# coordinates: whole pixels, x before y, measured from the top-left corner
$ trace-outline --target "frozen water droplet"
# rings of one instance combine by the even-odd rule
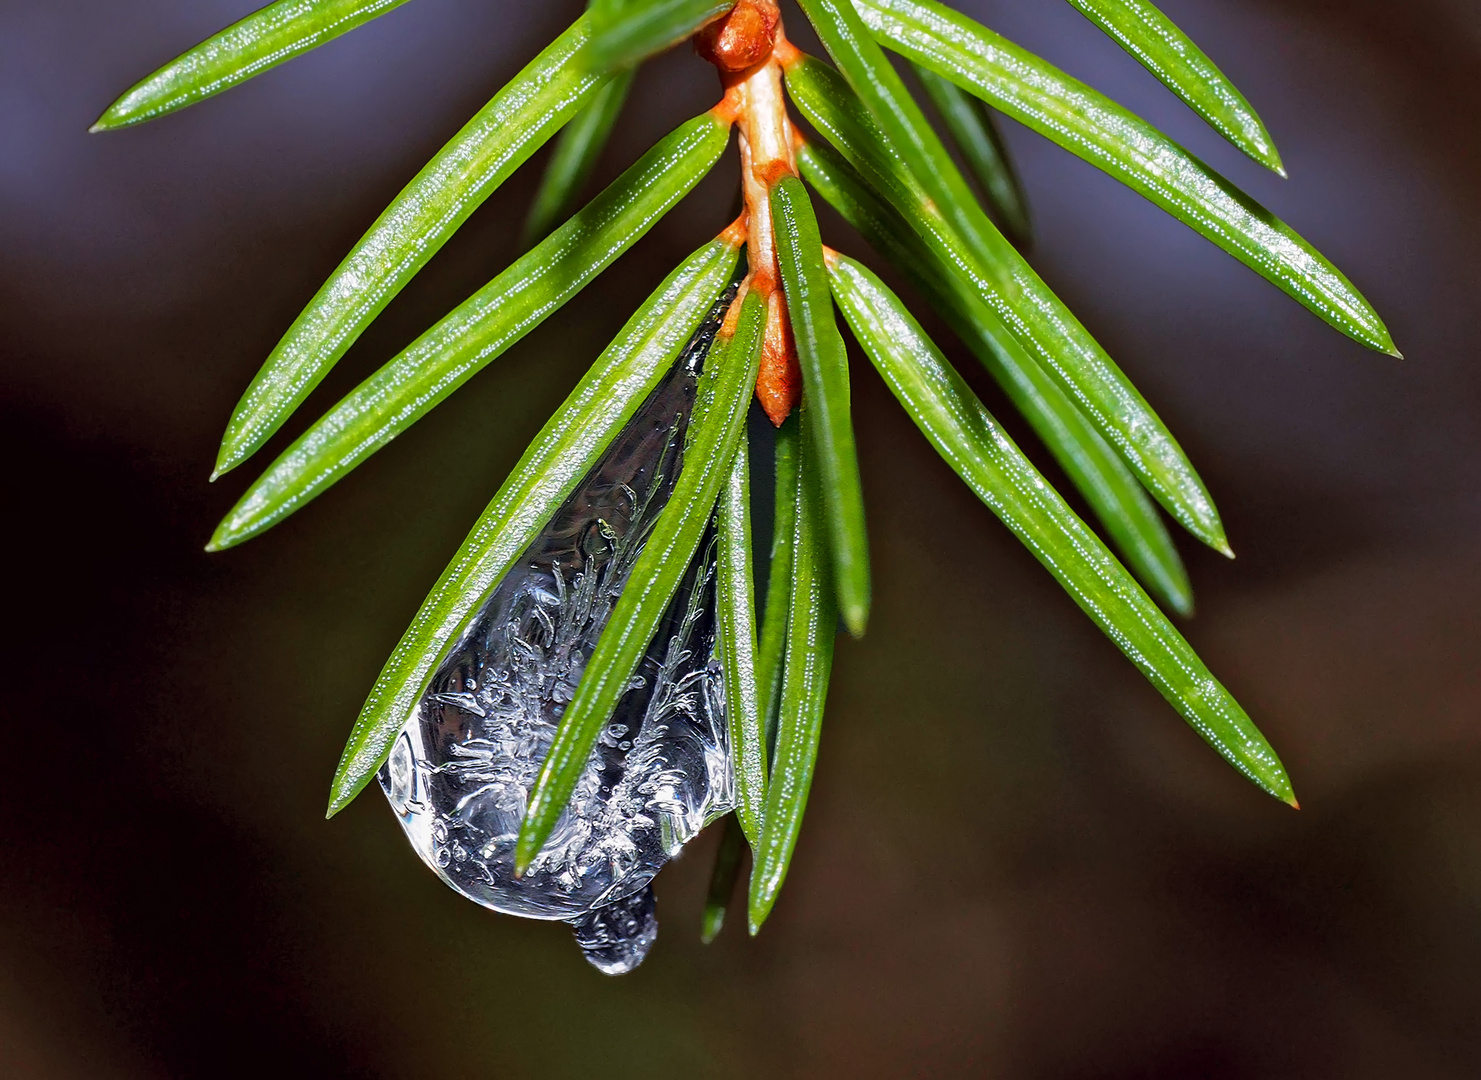
[[[597,908],[581,919],[573,921],[574,936],[588,962],[605,974],[615,975],[628,973],[642,962],[653,945],[657,935],[656,898],[650,885],[629,896]]]
[[[714,537],[707,537],[589,760],[565,812],[524,876],[513,876],[513,851],[528,798],[561,718],[646,538],[673,489],[703,360],[732,292],[726,292],[675,365],[488,598],[457,645],[439,667],[379,774],[381,785],[417,853],[452,889],[494,910],[530,917],[571,921],[590,962],[607,973],[622,973],[642,962],[658,931],[650,879],[704,825],[732,807],[733,785],[719,661],[715,656]]]

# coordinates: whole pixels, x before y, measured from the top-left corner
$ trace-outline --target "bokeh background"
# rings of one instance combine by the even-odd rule
[[[218,99],[130,132],[87,136],[92,119],[137,77],[255,7],[255,0],[5,0],[0,6],[0,469],[7,550],[0,680],[0,1072],[13,1077],[428,1076],[1466,1077],[1481,1072],[1481,615],[1481,370],[1477,364],[1481,15],[1468,0],[1165,0],[1165,7],[1244,90],[1274,133],[1293,178],[1283,182],[1242,158],[1068,6],[1053,0],[963,0],[961,6],[1148,116],[1257,196],[1331,256],[1386,316],[1407,361],[1367,354],[1182,225],[1031,132],[1006,124],[1037,218],[1035,262],[1170,422],[1216,495],[1239,559],[1230,563],[1182,538],[1200,605],[1186,633],[1261,724],[1288,764],[1304,809],[1295,813],[1249,787],[1205,747],[933,454],[864,362],[854,389],[878,590],[869,637],[840,644],[809,820],[781,903],[756,941],[733,924],[708,948],[696,936],[713,837],[703,837],[659,879],[661,938],[647,964],[621,980],[588,969],[564,927],[490,915],[446,890],[415,858],[374,791],[326,824],[326,786],[362,696],[431,582],[527,441],[626,315],[672,265],[725,222],[735,187],[728,162],[588,292],[350,478],[273,532],[223,556],[200,547],[263,460],[207,486],[218,436],[240,390],[319,282],[417,167],[580,8],[576,1],[420,0]],[[543,156],[514,177],[370,329],[271,450],[509,261]],[[682,49],[651,65],[600,171],[610,178],[658,135],[714,100],[713,72]],[[857,237],[825,220],[836,247],[867,255]],[[1002,397],[953,349],[992,409]]]

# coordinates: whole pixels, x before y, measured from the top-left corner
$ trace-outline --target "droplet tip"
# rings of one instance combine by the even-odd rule
[[[709,945],[715,940],[722,928],[725,914],[723,908],[711,911],[706,911],[702,925],[700,937],[702,944]]]
[[[1231,560],[1236,559],[1236,555],[1226,539],[1221,537],[1217,543],[1212,545],[1214,549],[1227,558]]]

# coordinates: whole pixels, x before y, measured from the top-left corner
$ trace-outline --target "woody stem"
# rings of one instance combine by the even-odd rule
[[[767,320],[756,390],[763,407],[774,424],[780,425],[800,398],[801,378],[782,289],[769,201],[771,187],[784,176],[796,175],[792,127],[787,112],[779,54],[790,51],[778,17],[768,20],[769,46],[760,62],[737,72],[721,71],[739,128],[742,191],[747,229],[748,276],[731,314],[749,290],[761,293],[767,303]]]
[[[750,225],[748,255],[751,261],[751,288],[762,292],[767,298],[767,320],[756,393],[773,424],[780,425],[796,404],[801,393],[801,376],[780,279],[769,199],[772,185],[784,176],[795,175],[792,153],[791,129],[782,96],[780,67],[772,58],[747,84],[747,109],[742,119],[740,139],[743,193]]]

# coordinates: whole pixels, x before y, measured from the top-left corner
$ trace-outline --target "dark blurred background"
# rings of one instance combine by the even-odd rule
[[[1058,148],[1009,123],[1037,223],[1036,263],[1167,418],[1216,495],[1239,559],[1230,563],[1182,538],[1200,606],[1186,633],[1283,754],[1305,809],[1294,813],[1250,787],[1208,750],[932,453],[865,363],[856,366],[856,409],[875,557],[876,606],[867,640],[841,642],[808,822],[782,901],[758,940],[733,923],[709,948],[696,935],[713,837],[703,837],[659,879],[661,939],[638,973],[611,980],[586,967],[565,927],[495,916],[455,896],[418,862],[374,791],[326,824],[326,785],[364,693],[430,584],[523,447],[597,351],[665,271],[725,222],[735,187],[731,159],[599,283],[349,479],[270,534],[221,556],[201,552],[212,527],[270,455],[209,487],[217,440],[236,397],[303,303],[399,187],[581,5],[420,0],[220,98],[130,132],[87,136],[94,117],[136,78],[255,7],[255,0],[5,0],[0,6],[0,423],[8,565],[0,695],[8,763],[0,805],[0,1073],[29,1077],[196,1077],[288,1068],[320,1076],[1465,1077],[1481,1071],[1481,677],[1481,447],[1478,300],[1481,13],[1467,0],[1165,0],[1165,7],[1242,88],[1272,129],[1293,178],[1283,182],[1242,158],[1065,3],[983,0],[960,5],[1152,119],[1266,203],[1335,260],[1386,317],[1407,361],[1366,353],[1180,224]],[[510,259],[543,156],[510,180],[353,349],[269,453]],[[603,178],[716,96],[712,71],[681,49],[644,69],[629,120],[603,160]],[[1008,410],[966,356],[951,350],[994,410]],[[825,220],[836,247],[867,255],[856,236]]]

